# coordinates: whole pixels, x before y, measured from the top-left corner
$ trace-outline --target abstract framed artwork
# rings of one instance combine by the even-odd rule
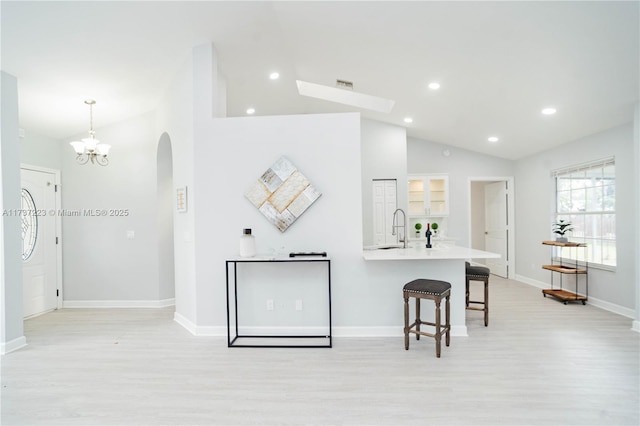
[[[276,162],[261,175],[249,190],[245,193],[245,197],[272,223],[283,233],[322,195],[311,184],[309,180],[284,156],[279,158]]]

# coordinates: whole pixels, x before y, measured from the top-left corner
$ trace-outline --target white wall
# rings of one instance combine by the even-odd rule
[[[34,133],[27,128],[25,128],[25,137],[20,139],[21,147],[21,162],[25,164],[59,170],[62,169],[62,154],[66,147],[71,150],[67,155],[73,155],[73,150],[66,141],[62,142],[56,139]]]
[[[175,188],[186,187],[189,192],[193,190],[193,173],[194,95],[195,91],[193,74],[194,62],[194,55],[189,55],[167,88],[158,106],[155,127],[157,140],[166,132],[172,143],[173,173],[173,184]],[[184,213],[175,213],[174,218],[175,290],[176,320],[180,321],[186,327],[196,322],[196,301],[194,239],[194,204],[191,196],[188,200],[188,211]]]
[[[635,209],[635,201],[636,193],[634,175],[633,124],[626,125],[608,130],[517,161],[515,166],[516,174],[516,251],[518,255],[516,261],[516,273],[519,278],[536,283],[550,283],[550,272],[541,269],[541,265],[549,262],[550,252],[549,248],[541,245],[541,241],[552,237],[551,232],[552,214],[555,204],[555,195],[551,170],[613,156],[616,162],[616,179],[617,267],[615,272],[600,270],[591,268],[589,275],[589,297],[592,303],[617,310],[615,305],[624,308],[616,311],[628,315],[633,315],[636,300],[634,281],[635,273],[634,240],[638,219]]]
[[[640,102],[635,104],[634,119],[634,139],[635,179],[635,195],[636,199],[635,206],[635,221],[636,225],[635,232],[635,289],[636,293],[635,312],[635,319],[632,326],[633,330],[640,332]]]
[[[105,167],[90,164],[82,165],[75,163],[75,155],[70,147],[63,152],[62,195],[62,204],[65,210],[82,211],[81,216],[63,216],[63,279],[65,306],[90,301],[159,301],[156,211],[156,152],[158,139],[155,135],[155,114],[148,113],[126,121],[96,129],[96,136],[102,142],[111,144],[110,164]],[[84,214],[84,210],[107,210],[107,216],[92,216]],[[113,211],[126,211],[125,215],[118,215]],[[127,238],[130,232],[134,233],[134,239]]]
[[[397,179],[397,206],[408,213],[407,164],[407,153],[406,128],[365,119],[361,119],[361,150],[362,182],[363,242],[364,246],[373,244],[372,179]],[[407,233],[411,236],[413,230],[409,229]]]
[[[297,251],[326,251],[335,259],[332,272],[337,286],[344,285],[340,277],[349,276],[350,258],[360,255],[362,244],[362,231],[360,149],[360,114],[334,114],[267,117],[212,119],[200,133],[208,136],[196,142],[195,175],[195,191],[197,235],[198,293],[198,325],[225,325],[225,260],[238,255],[239,239],[243,228],[252,228],[257,241],[258,252],[267,253],[284,247],[286,252]],[[287,156],[323,195],[283,234],[273,225],[243,196],[253,184],[280,156]]]
[[[0,253],[1,257],[0,272],[0,355],[23,346],[26,342],[23,332],[22,289],[22,240],[20,232],[20,215],[3,215],[0,230]],[[4,72],[0,72],[0,120],[2,124],[0,131],[0,181],[1,185],[0,200],[0,207],[3,211],[8,210],[17,210],[21,208],[20,187],[20,145],[18,135],[18,95],[16,78]]]

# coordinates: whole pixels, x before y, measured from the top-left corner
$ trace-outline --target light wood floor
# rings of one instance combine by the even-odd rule
[[[492,277],[490,292],[492,298],[489,328],[482,326],[482,312],[467,311],[468,337],[453,338],[449,348],[443,346],[441,359],[435,358],[433,338],[412,339],[410,351],[404,351],[403,338],[334,338],[334,349],[275,349],[227,348],[225,338],[194,337],[172,320],[174,309],[63,309],[25,322],[25,332],[30,346],[2,357],[2,425],[161,425],[270,424],[463,425],[639,425],[639,334],[630,330],[631,320],[588,305],[572,304],[566,306],[550,298],[543,298],[540,290],[523,284]]]

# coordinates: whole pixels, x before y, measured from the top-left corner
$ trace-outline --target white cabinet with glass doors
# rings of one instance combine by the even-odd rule
[[[448,175],[408,175],[408,216],[437,217],[449,216],[449,200]]]

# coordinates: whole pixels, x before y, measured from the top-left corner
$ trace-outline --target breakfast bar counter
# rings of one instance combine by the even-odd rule
[[[452,245],[436,245],[432,248],[427,248],[422,244],[406,248],[385,246],[379,247],[372,246],[364,248],[363,253],[364,260],[373,264],[383,263],[390,266],[392,270],[397,271],[411,270],[412,279],[425,278],[445,281],[450,283],[452,287],[451,294],[451,330],[452,336],[467,336],[465,300],[465,261],[476,259],[500,258],[500,254]],[[429,313],[425,312],[424,319]],[[399,300],[402,295],[398,294]]]
[[[449,260],[456,259],[460,260],[473,259],[500,258],[499,254],[464,247],[443,245],[428,249],[422,245],[405,248],[400,247],[382,248],[376,248],[375,246],[367,247],[363,250],[363,255],[364,259],[369,261],[388,260]]]

